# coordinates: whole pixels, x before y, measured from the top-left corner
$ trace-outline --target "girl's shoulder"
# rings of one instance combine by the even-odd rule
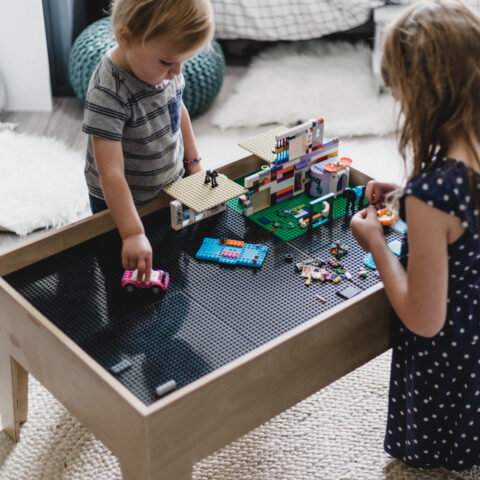
[[[433,192],[437,193],[443,191],[453,191],[461,194],[469,186],[468,177],[468,170],[464,163],[455,159],[443,158],[433,162],[426,171],[410,179],[405,187],[404,195],[412,194],[416,196],[419,195],[424,195],[428,196]]]
[[[480,205],[480,201],[475,202],[475,197],[480,198],[480,175],[469,169],[463,162],[448,158],[441,158],[432,163],[428,170],[410,179],[400,199],[400,216],[405,219],[405,199],[407,195],[413,195],[429,205],[452,215],[459,217],[466,228],[469,224],[473,229],[477,223],[479,212],[476,204]]]

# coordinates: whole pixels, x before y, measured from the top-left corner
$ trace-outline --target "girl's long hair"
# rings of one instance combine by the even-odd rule
[[[399,139],[399,149],[404,160],[413,156],[412,177],[427,170],[435,158],[444,157],[454,141],[461,141],[472,154],[480,172],[480,161],[474,146],[480,135],[480,18],[461,1],[453,0],[426,0],[414,4],[386,31],[383,40],[382,73],[385,83],[400,101],[404,120]]]

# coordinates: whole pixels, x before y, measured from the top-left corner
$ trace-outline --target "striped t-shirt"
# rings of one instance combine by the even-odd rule
[[[121,140],[125,166],[125,176],[136,205],[145,203],[155,198],[160,193],[162,188],[184,174],[183,161],[184,148],[180,126],[181,102],[184,85],[183,75],[179,74],[171,80],[166,80],[157,86],[151,86],[122,69],[112,61],[108,52],[101,60],[90,81],[84,107],[83,131],[89,134],[85,173],[87,183],[90,194],[97,198],[104,199],[92,146],[92,136],[117,141]]]

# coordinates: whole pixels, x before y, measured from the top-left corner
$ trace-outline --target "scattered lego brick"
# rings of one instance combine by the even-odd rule
[[[128,359],[124,359],[119,362],[111,367],[110,369],[114,374],[118,374],[131,367],[132,366],[132,362]]]
[[[349,286],[343,290],[336,292],[339,296],[345,299],[349,299],[361,292],[361,290],[353,286]]]
[[[341,267],[341,263],[336,259],[334,258],[330,258],[327,263],[333,268],[337,268]]]
[[[176,386],[176,381],[172,379],[156,387],[155,391],[157,396],[160,397],[176,389],[177,385]]]

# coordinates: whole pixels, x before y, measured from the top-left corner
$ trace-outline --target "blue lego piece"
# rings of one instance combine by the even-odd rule
[[[407,225],[403,220],[399,219],[391,226],[391,229],[403,235],[405,235],[407,231]]]
[[[263,263],[268,251],[268,247],[262,245],[244,244],[238,260],[237,264],[247,266],[260,267]]]
[[[389,247],[396,256],[400,257],[401,253],[402,242],[399,240],[394,240],[388,243]],[[364,265],[369,268],[373,270],[376,270],[376,266],[372,257],[371,253],[369,253],[365,256],[364,261]]]
[[[356,198],[357,200],[360,199],[363,194],[363,188],[365,187],[359,186],[355,186],[357,187],[353,187],[354,193],[355,191]]]
[[[371,253],[369,253],[365,256],[364,261],[364,265],[369,268],[375,270],[376,270],[376,266],[375,264],[372,256]]]
[[[263,216],[258,218],[258,221],[266,225],[270,223],[270,220],[266,217]]]
[[[204,238],[202,245],[195,255],[197,259],[214,261],[225,264],[256,267],[261,267],[269,250],[267,246],[244,243],[243,247],[237,247],[229,245],[220,244],[220,239]]]
[[[401,253],[402,243],[400,240],[394,240],[390,242],[389,241],[388,245],[392,252],[399,257],[400,257]]]
[[[310,202],[310,205],[315,205],[315,204],[323,202],[329,200],[333,197],[335,197],[335,194],[333,193],[329,193],[316,199]]]
[[[217,261],[219,256],[219,251],[222,252],[224,247],[219,245],[219,239],[205,238],[204,239],[201,247],[196,254],[196,258],[206,260],[210,260]]]

